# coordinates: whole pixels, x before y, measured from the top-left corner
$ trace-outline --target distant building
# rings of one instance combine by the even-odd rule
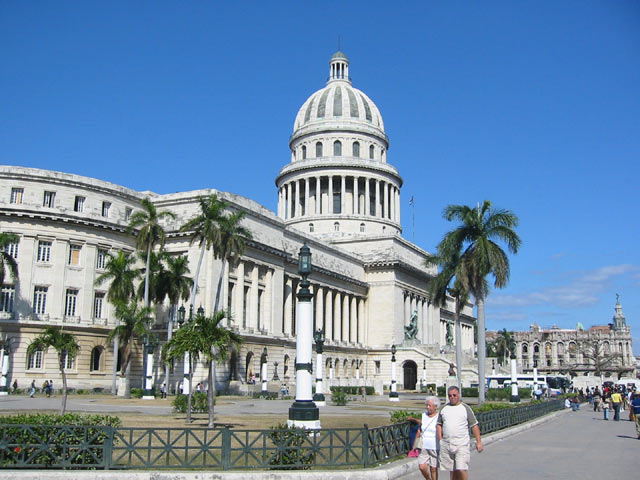
[[[580,322],[575,329],[561,329],[555,325],[549,329],[543,329],[536,324],[532,324],[529,331],[512,333],[516,344],[516,355],[518,362],[518,370],[525,373],[532,372],[536,363],[539,372],[553,374],[569,374],[573,376],[590,376],[599,374],[605,377],[636,376],[636,362],[632,352],[632,339],[630,330],[618,299],[615,305],[615,312],[612,323],[604,326],[593,326],[586,330]]]

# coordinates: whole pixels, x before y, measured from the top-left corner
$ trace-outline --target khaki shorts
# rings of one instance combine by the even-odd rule
[[[420,465],[427,464],[432,467],[436,468],[439,466],[438,457],[438,450],[432,450],[422,449],[420,454],[418,458],[418,464]]]
[[[451,445],[446,442],[441,441],[440,446],[439,460],[441,469],[448,471],[461,470],[468,470],[470,459],[470,444],[460,445]]]

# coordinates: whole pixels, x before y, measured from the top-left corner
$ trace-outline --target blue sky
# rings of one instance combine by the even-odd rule
[[[98,178],[136,189],[165,193],[209,187],[244,195],[275,211],[277,195],[273,179],[289,159],[288,141],[297,111],[308,96],[325,85],[329,60],[340,38],[342,49],[350,59],[353,85],[367,93],[380,108],[391,144],[388,159],[402,174],[402,219],[405,236],[431,252],[451,225],[440,217],[446,204],[474,204],[485,199],[520,216],[521,252],[511,258],[512,274],[508,288],[491,292],[487,305],[488,328],[526,329],[532,323],[572,328],[579,320],[586,326],[610,322],[617,292],[633,330],[635,354],[640,353],[640,286],[638,162],[640,146],[640,1],[494,2],[392,2],[372,1],[278,2],[148,1],[126,2],[4,1],[0,5],[0,163],[70,172]],[[409,199],[414,196],[415,233]]]

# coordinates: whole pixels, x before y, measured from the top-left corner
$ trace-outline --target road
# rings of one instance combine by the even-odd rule
[[[584,404],[580,411],[563,413],[552,420],[500,441],[487,445],[482,453],[473,452],[469,474],[469,480],[494,480],[511,479],[524,480],[590,478],[605,480],[617,478],[638,478],[638,473],[640,441],[636,436],[634,423],[627,420],[628,412],[622,413],[620,422],[604,421],[601,413],[595,413]],[[419,480],[423,478],[417,471],[416,474],[404,476],[408,480]],[[439,479],[448,480],[449,475],[441,470]]]

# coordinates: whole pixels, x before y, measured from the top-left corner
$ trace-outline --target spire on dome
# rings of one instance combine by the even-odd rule
[[[626,318],[622,310],[622,306],[619,301],[619,294],[616,293],[615,314],[613,318],[613,329],[618,330],[626,327]]]
[[[349,61],[345,54],[339,50],[331,57],[330,64],[330,71],[329,82],[338,80],[345,81],[351,84],[351,81],[349,75]]]

